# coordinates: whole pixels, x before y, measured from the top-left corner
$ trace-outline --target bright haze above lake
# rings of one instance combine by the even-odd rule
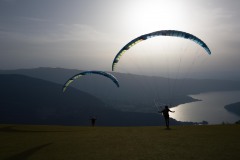
[[[181,65],[188,63],[190,67],[192,62],[195,58],[191,54],[195,52],[202,55],[201,60],[195,67],[194,72],[196,77],[207,78],[240,79],[239,71],[240,65],[240,41],[239,36],[240,22],[238,21],[240,14],[239,8],[240,1],[236,0],[198,0],[194,1],[190,0],[173,0],[169,1],[155,0],[123,0],[119,1],[105,0],[33,0],[0,0],[0,69],[10,69],[44,67],[52,67],[71,68],[85,70],[100,70],[111,71],[111,65],[115,56],[122,47],[127,43],[140,35],[160,30],[178,30],[190,33],[198,37],[205,42],[212,51],[212,55],[208,56],[202,48],[195,43],[185,39],[177,38],[157,37],[145,42],[136,45],[124,55],[117,66],[116,71],[136,74],[157,75],[163,76],[169,68],[155,61],[165,59],[162,61],[171,60],[174,62],[169,62],[169,66],[180,66],[175,64],[180,59],[176,54],[185,55],[180,58],[185,60]],[[176,72],[176,68],[171,71]]]

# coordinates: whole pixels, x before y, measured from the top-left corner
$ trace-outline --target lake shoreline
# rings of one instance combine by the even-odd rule
[[[224,106],[224,107],[228,112],[238,115],[236,116],[240,116],[240,101],[238,102],[232,103]]]
[[[198,122],[206,121],[210,124],[232,123],[234,123],[240,119],[240,116],[232,113],[228,111],[225,107],[226,105],[231,104],[238,102],[240,102],[240,91],[223,91],[219,92],[209,92],[197,94],[194,94],[188,95],[194,99],[197,99],[197,101],[189,102],[190,103],[181,104],[177,106],[172,108],[172,110],[176,111],[175,113],[171,113],[170,116],[175,119],[179,121],[183,121]]]

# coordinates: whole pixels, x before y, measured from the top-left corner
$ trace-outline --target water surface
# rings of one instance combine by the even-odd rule
[[[227,111],[224,107],[226,105],[231,103],[240,102],[240,91],[227,91],[223,92],[213,92],[205,93],[194,95],[189,95],[194,98],[202,101],[193,102],[180,105],[171,109],[175,111],[175,113],[170,113],[170,116],[175,119],[181,121],[187,121],[200,122],[204,120],[211,124],[229,123],[233,123],[240,119],[240,117],[234,114]]]

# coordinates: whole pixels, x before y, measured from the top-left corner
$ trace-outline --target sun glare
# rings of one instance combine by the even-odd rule
[[[129,9],[126,13],[128,18],[128,27],[133,27],[135,31],[135,32],[142,33],[151,32],[155,30],[166,29],[182,29],[186,28],[185,23],[184,25],[185,20],[186,22],[187,16],[185,13],[185,6],[181,3],[178,1],[168,1],[152,0],[148,1],[142,0],[143,1],[138,1],[129,5]]]
[[[196,63],[201,63],[202,59],[206,56],[205,50],[195,43],[193,41],[177,37],[157,36],[141,42],[133,47],[124,54],[121,59],[117,67],[119,71],[126,71],[130,73],[135,73],[138,71],[144,74],[155,75],[162,75],[168,77],[169,73],[180,72],[188,72],[192,65]],[[191,33],[191,26],[187,25],[188,24],[189,17],[186,12],[187,12],[187,5],[182,1],[170,0],[172,1],[152,0],[139,0],[129,2],[124,17],[124,23],[128,25],[126,25],[126,32],[130,34],[124,36],[129,38],[127,42],[141,35],[161,30],[178,30]]]

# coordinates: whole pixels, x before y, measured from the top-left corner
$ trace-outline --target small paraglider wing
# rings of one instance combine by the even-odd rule
[[[115,76],[114,76],[111,74],[106,72],[100,71],[90,71],[90,74],[98,74],[106,77],[110,79],[115,83],[117,87],[119,87],[119,83]]]
[[[70,84],[76,79],[80,78],[83,74],[79,73],[80,74],[75,75],[66,82],[63,87],[62,91],[65,92],[65,91]]]
[[[144,40],[158,36],[167,36],[178,37],[191,40],[192,41],[193,41],[199,45],[206,50],[206,51],[210,56],[211,52],[210,49],[208,47],[202,40],[195,36],[191,34],[185,32],[174,30],[160,30],[162,31],[158,31],[143,35],[140,36],[134,39],[125,45],[118,53],[115,57],[112,64],[112,70],[114,71],[115,68],[117,63],[118,63],[122,55],[129,49],[138,43]]]
[[[112,75],[112,74],[101,71],[84,71],[86,72],[82,72],[80,73],[75,75],[69,79],[68,80],[64,85],[62,91],[65,92],[68,86],[75,80],[81,77],[82,76],[92,74],[97,74],[103,76],[104,76],[110,79],[115,83],[118,88],[119,86],[118,80]]]

